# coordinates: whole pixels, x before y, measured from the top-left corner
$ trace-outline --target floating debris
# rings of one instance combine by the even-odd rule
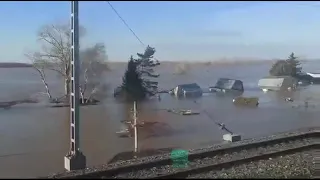
[[[128,120],[122,120],[119,122],[126,124],[132,124],[132,121]]]
[[[119,135],[119,137],[131,137],[131,133],[130,133],[129,129],[125,129],[121,130],[115,133]]]
[[[191,110],[180,110],[180,114],[183,115],[197,115],[201,113],[199,112],[195,112]]]
[[[294,100],[292,98],[288,97],[284,99],[286,100],[284,101],[289,102],[293,102]]]
[[[199,112],[198,112],[190,110],[179,110],[169,109],[166,111],[181,115],[197,115],[201,113]]]
[[[259,105],[259,98],[257,97],[238,97],[234,99],[233,98],[233,102],[235,105],[242,106],[246,106],[255,107]]]

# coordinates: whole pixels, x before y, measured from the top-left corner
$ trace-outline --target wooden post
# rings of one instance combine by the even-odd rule
[[[133,115],[134,125],[134,153],[137,153],[138,147],[138,137],[137,133],[138,135],[137,130],[137,112],[136,101],[134,101]]]

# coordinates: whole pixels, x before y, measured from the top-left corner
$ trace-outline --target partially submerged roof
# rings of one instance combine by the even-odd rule
[[[298,73],[294,76],[294,77],[298,79],[300,81],[311,81],[315,78],[314,77],[306,73],[302,72]]]
[[[259,87],[274,88],[283,88],[292,87],[296,82],[295,78],[288,76],[268,76],[270,77],[266,77],[259,80],[258,85]]]
[[[290,76],[273,76],[269,75],[271,76],[267,76],[261,79],[273,79],[286,78],[293,78]]]
[[[216,88],[223,89],[227,89],[232,90],[230,89],[239,90],[243,90],[243,82],[240,80],[225,78],[220,78],[217,82],[215,86],[213,87]]]
[[[258,83],[258,86],[275,87],[273,86],[280,87],[281,87],[284,80],[284,78],[262,78],[264,79],[260,79]]]
[[[171,91],[172,93],[173,94],[177,96],[182,96],[187,97],[191,96],[195,97],[198,96],[202,96],[202,91],[201,87],[197,84],[195,83],[191,83],[189,84],[182,84],[178,85]]]
[[[178,87],[186,90],[189,89],[201,89],[201,87],[196,83],[191,83],[189,84],[184,84],[178,85]]]
[[[320,73],[305,73],[308,75],[312,76],[314,78],[320,78]]]

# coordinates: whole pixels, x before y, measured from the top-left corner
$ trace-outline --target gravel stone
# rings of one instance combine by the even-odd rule
[[[194,174],[187,177],[188,179],[199,178],[237,178],[241,179],[248,178],[312,178],[312,174],[314,167],[313,160],[312,151],[304,151],[306,152],[295,153],[290,155],[282,156],[275,158],[270,158],[266,160],[263,160],[252,162],[245,164],[232,167],[228,169],[224,169],[220,171],[212,171],[204,173],[198,174]]]
[[[274,145],[269,145],[264,147],[254,148],[243,150],[236,152],[221,154],[211,157],[207,157],[199,159],[196,159],[188,163],[188,168],[197,167],[204,165],[208,165],[230,161],[251,156],[256,155],[264,154],[265,153],[276,152],[280,150],[284,150],[290,148],[301,147],[299,146],[305,145],[312,144],[312,142],[313,138],[305,138],[307,139],[289,141],[282,143]],[[128,172],[129,173],[122,173],[114,176],[111,178],[145,178],[152,177],[156,175],[166,174],[175,172],[181,170],[176,168],[171,164],[169,165],[159,166],[141,170]]]

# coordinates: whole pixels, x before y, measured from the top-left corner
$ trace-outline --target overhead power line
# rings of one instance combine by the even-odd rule
[[[145,45],[133,30],[128,24],[117,11],[109,1],[107,1],[107,2],[111,8],[116,14],[118,17],[131,32],[135,37],[141,44],[142,45],[145,47]]]

